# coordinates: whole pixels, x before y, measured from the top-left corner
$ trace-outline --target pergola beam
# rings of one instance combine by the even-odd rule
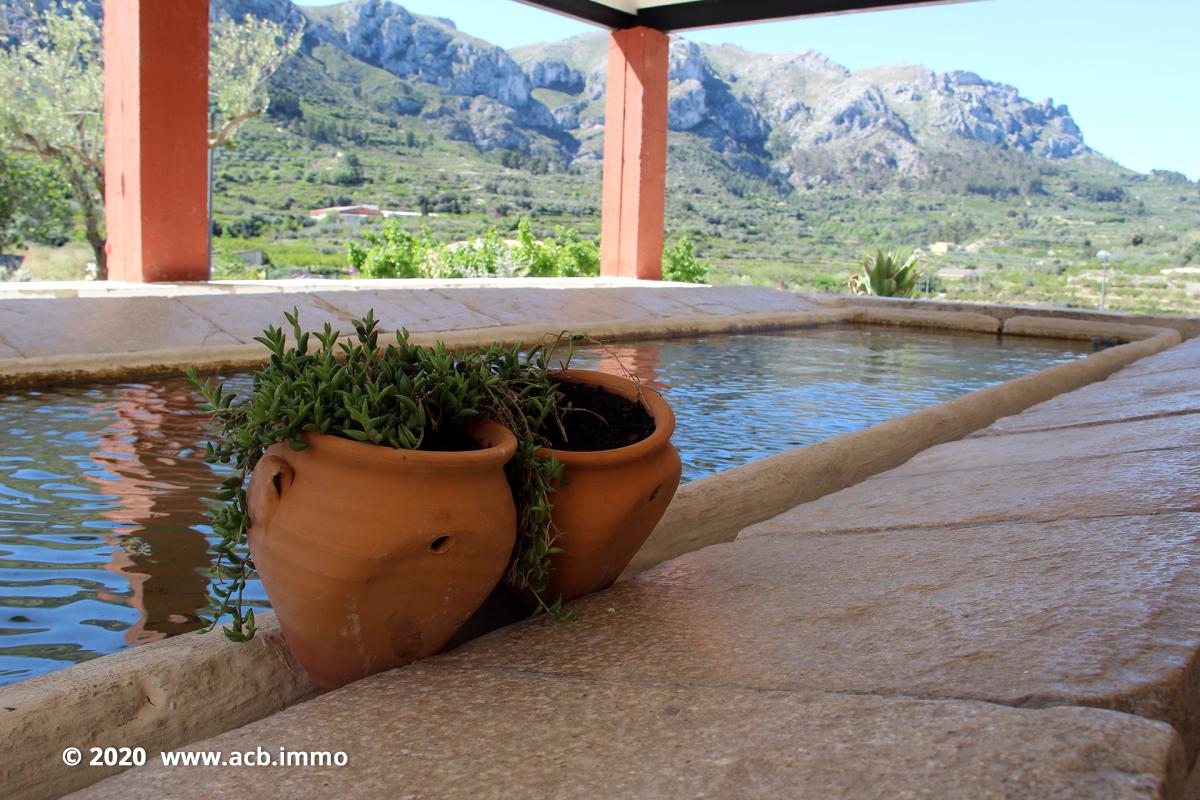
[[[519,2],[613,29],[623,29],[635,27],[640,24],[636,16],[592,0],[517,0]]]
[[[724,25],[777,20],[919,5],[938,4],[908,0],[786,0],[699,0],[690,2],[644,8],[637,13],[638,24],[666,31],[673,31]]]
[[[724,25],[766,21],[903,7],[945,4],[964,0],[687,0],[654,5],[644,5],[636,0],[608,0],[518,0],[521,2],[616,30],[638,27],[646,27],[666,32]],[[635,9],[629,12],[617,6]]]

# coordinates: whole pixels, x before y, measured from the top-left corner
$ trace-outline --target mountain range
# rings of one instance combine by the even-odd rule
[[[812,50],[782,55],[752,53],[737,47],[702,45],[673,36],[670,54],[670,130],[697,136],[732,169],[755,176],[776,175],[799,189],[847,182],[870,187],[936,178],[957,164],[975,164],[982,155],[1016,155],[1051,161],[1094,157],[1066,105],[1025,99],[1016,88],[966,71],[939,73],[909,63],[853,72]],[[451,20],[417,15],[388,0],[353,0],[333,6],[302,7],[285,0],[213,0],[214,13],[240,16],[251,14],[305,31],[300,59],[312,58],[328,47],[401,79],[393,111],[436,123],[448,136],[486,151],[509,150],[573,162],[599,159],[603,131],[607,38],[602,32],[508,51],[459,31]]]

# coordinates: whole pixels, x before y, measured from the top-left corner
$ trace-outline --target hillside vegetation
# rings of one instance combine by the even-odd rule
[[[1116,310],[1196,313],[1200,306],[1200,186],[1176,173],[1137,174],[1090,150],[1065,105],[1025,100],[1016,89],[967,72],[940,74],[909,64],[852,73],[815,52],[770,56],[676,40],[671,55],[671,123],[666,224],[670,243],[690,238],[697,255],[712,262],[712,281],[764,283],[798,290],[843,291],[862,257],[878,248],[916,250],[929,278],[921,292],[948,298],[1095,307],[1100,294],[1100,250],[1113,254],[1107,306]],[[534,236],[550,238],[557,227],[577,229],[584,238],[598,238],[605,51],[603,34],[507,52],[457,31],[451,22],[412,15],[396,4],[367,0],[308,10],[282,0],[218,0],[224,13],[255,13],[306,29],[303,46],[274,79],[270,114],[247,125],[233,149],[219,154],[215,176],[217,276],[347,275],[349,244],[362,239],[364,227],[310,219],[309,209],[362,202],[419,214],[393,223],[438,243],[473,241],[493,226],[501,237],[515,238],[519,220],[530,219]],[[251,268],[234,254],[261,249],[270,264]]]

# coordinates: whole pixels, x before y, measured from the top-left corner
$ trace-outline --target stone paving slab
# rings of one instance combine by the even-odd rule
[[[138,293],[79,297],[0,297],[0,358],[31,358],[227,346],[250,343],[268,324],[283,325],[283,312],[299,306],[303,322],[312,329],[329,322],[339,329],[348,330],[350,320],[373,308],[387,329],[405,327],[414,332],[454,332],[517,325],[545,325],[549,331],[600,322],[792,312],[827,312],[824,306],[793,293],[752,286],[713,287],[629,281],[600,286],[581,280],[574,283],[567,281],[496,281],[491,283],[417,281],[405,286],[396,282],[366,282],[352,291],[327,283],[301,286],[240,287],[237,291],[209,284],[162,288],[158,295]]]
[[[25,357],[57,356],[64,353],[91,354],[177,347],[238,344],[237,340],[209,321],[170,298],[127,297],[119,298],[26,299],[6,301],[0,317],[6,343]]]
[[[1194,369],[1179,369],[1128,376],[1120,372],[1104,381],[1100,381],[1036,405],[1019,415],[1004,418],[980,432],[979,436],[1097,424],[1200,411],[1200,368]]]
[[[486,304],[472,304],[465,299],[471,290],[461,290],[465,294],[448,297],[445,291],[434,289],[415,289],[399,291],[322,292],[315,295],[324,303],[337,310],[349,320],[360,317],[371,309],[385,331],[391,331],[406,328],[413,332],[487,328],[503,324],[500,319]],[[536,289],[519,292],[492,292],[498,304],[508,296],[531,297],[536,296]],[[353,331],[346,325],[347,333]]]
[[[912,476],[954,472],[946,478],[954,482],[955,475],[986,468],[1024,465],[1184,447],[1200,447],[1200,413],[1157,417],[1137,421],[973,438],[935,446],[920,453],[900,467],[872,477],[870,481],[882,481]]]
[[[637,306],[645,312],[636,316],[667,317],[712,314],[769,313],[773,312],[819,310],[825,306],[793,293],[764,287],[742,286],[711,286],[696,292],[696,289],[671,292],[640,291],[633,287],[619,287],[612,290],[612,296],[624,302]]]
[[[1134,378],[1151,373],[1182,369],[1200,369],[1200,338],[1186,341],[1174,347],[1157,354],[1142,359],[1121,370],[1119,378]]]
[[[822,534],[991,523],[1008,520],[1039,520],[1152,514],[1166,512],[1200,510],[1200,448],[1189,447],[1007,466],[965,468],[953,477],[914,475],[890,478],[890,473],[811,502],[741,531],[738,540],[767,535]]]
[[[621,297],[622,290],[568,290],[554,289],[526,290],[519,292],[500,292],[484,289],[455,288],[437,290],[446,302],[458,304],[473,312],[493,319],[492,325],[523,325],[541,322],[551,327],[561,320],[579,323],[625,319],[638,319],[650,316],[637,305]],[[680,300],[680,306],[691,309],[692,305]]]
[[[1122,714],[1079,708],[1024,710],[963,701],[946,702],[806,692],[764,692],[741,688],[611,683],[498,671],[463,669],[428,663],[381,675],[195,746],[226,751],[345,750],[351,759],[346,768],[165,768],[155,765],[112,778],[70,796],[78,800],[239,797],[335,798],[814,798],[1148,798],[1167,797],[1183,781],[1184,761],[1177,737],[1168,726]]]
[[[785,536],[744,539],[689,554],[578,603],[579,621],[571,625],[539,620],[478,641],[448,655],[457,664],[597,680],[827,691],[989,701],[1014,706],[1084,705],[1116,709],[1172,723],[1194,747],[1200,718],[1200,672],[1195,661],[1200,637],[1200,513],[1085,520],[1069,520],[823,537]]]
[[[299,311],[301,323],[309,330],[318,330],[327,322],[344,333],[352,332],[350,324],[351,315],[321,300],[319,296],[309,293],[282,297],[277,293],[251,293],[238,296],[234,302],[230,297],[210,294],[187,295],[176,298],[175,302],[218,327],[237,341],[244,344],[252,343],[270,325],[288,329],[283,313],[294,308]],[[132,338],[138,335],[136,327],[127,334]]]
[[[21,357],[21,353],[7,343],[7,342],[4,338],[3,330],[0,330],[0,360]]]

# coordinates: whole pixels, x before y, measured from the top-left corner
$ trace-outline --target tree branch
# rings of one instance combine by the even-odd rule
[[[263,108],[250,111],[235,115],[226,120],[217,131],[209,131],[208,148],[213,149],[225,145],[237,128],[246,122],[259,116],[263,113]]]

